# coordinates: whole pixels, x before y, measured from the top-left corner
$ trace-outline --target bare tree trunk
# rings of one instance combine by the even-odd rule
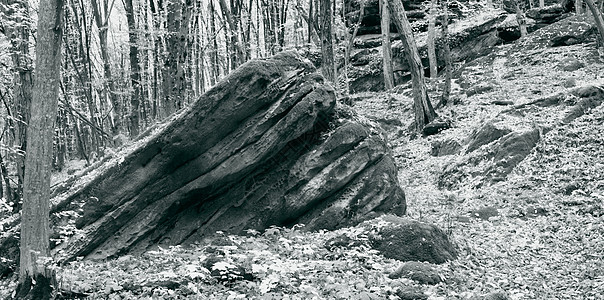
[[[576,12],[577,15],[583,14],[583,0],[575,0],[575,4]]]
[[[517,18],[517,21],[519,25],[519,29],[521,34],[521,38],[526,36],[528,34],[527,31],[525,16],[518,3],[518,0],[513,0]]]
[[[401,36],[401,39],[409,67],[412,79],[414,101],[415,121],[415,125],[418,132],[421,132],[425,125],[431,122],[437,116],[428,97],[423,72],[423,68],[416,44],[413,36],[411,27],[405,13],[401,0],[390,0],[389,6],[396,25]]]
[[[130,79],[133,90],[133,93],[130,98],[131,110],[129,116],[130,135],[134,137],[139,134],[140,124],[140,100],[142,96],[141,91],[141,78],[140,65],[138,55],[138,37],[136,29],[136,21],[134,17],[134,10],[132,0],[124,0],[127,18],[129,34],[129,49],[130,71]]]
[[[162,89],[163,93],[164,116],[168,116],[184,106],[187,96],[185,74],[185,66],[188,49],[186,49],[186,37],[188,20],[183,20],[188,8],[184,6],[182,0],[169,0],[166,7],[167,17],[166,23],[167,25],[167,56],[164,62]]]
[[[450,50],[449,40],[448,25],[449,20],[448,17],[448,0],[443,0],[443,31],[442,35],[444,56],[445,66],[445,85],[441,99],[436,107],[446,106],[449,101],[451,89],[452,71],[452,60]]]
[[[347,66],[350,60],[350,55],[354,43],[354,39],[355,39],[358,33],[358,29],[359,29],[364,16],[365,2],[366,1],[361,1],[360,4],[359,15],[356,23],[354,26],[353,33],[351,34],[347,44],[345,56],[345,62]],[[382,14],[382,23],[384,22],[383,20],[384,16]],[[383,30],[382,28],[382,32],[383,34]]]
[[[545,6],[545,0],[539,0],[539,7],[542,8]]]
[[[604,18],[602,13],[596,6],[593,0],[585,0],[585,1],[591,12],[595,20],[597,29],[598,29],[600,36],[600,47],[604,49]]]
[[[54,127],[57,112],[58,90],[60,80],[63,2],[59,0],[41,0],[39,7],[36,53],[36,75],[32,94],[31,117],[28,129],[27,141],[28,147],[25,164],[25,178],[24,201],[22,213],[20,245],[20,267],[19,286],[16,294],[17,298],[49,299],[52,289],[51,285],[54,280],[52,274],[45,266],[50,258],[49,244],[50,179],[52,156]]]
[[[392,53],[390,39],[390,13],[389,9],[388,0],[380,0],[381,22],[382,49],[383,55],[383,70],[385,90],[391,90],[394,86],[393,70],[392,61]],[[361,9],[364,10],[364,5],[361,5]],[[361,20],[362,15],[361,13],[360,18]]]
[[[320,16],[321,18],[320,27],[322,58],[322,73],[329,82],[336,84],[336,72],[335,67],[332,34],[332,19],[333,15],[331,1],[329,0],[320,0]]]
[[[28,1],[22,0],[4,0],[1,2],[6,8],[5,15],[9,18],[11,22],[3,22],[5,35],[10,38],[11,48],[11,56],[16,72],[13,77],[14,86],[13,93],[13,115],[16,119],[14,123],[13,130],[14,145],[16,149],[16,153],[15,157],[17,178],[16,196],[22,198],[25,166],[25,158],[27,135],[27,126],[30,116],[29,108],[31,103],[33,83],[32,66],[32,61],[29,51],[30,25]],[[20,199],[14,199],[14,209],[18,211]]]
[[[112,105],[112,114],[114,118],[111,130],[114,135],[118,133],[121,129],[122,123],[122,106],[116,94],[116,89],[114,79],[111,70],[107,41],[108,32],[109,18],[114,2],[112,2],[110,7],[108,0],[103,0],[100,3],[96,0],[91,0],[92,9],[96,25],[99,31],[99,40],[101,56],[103,63],[104,74],[107,85],[105,94],[107,94]]]
[[[211,67],[210,68],[211,75],[210,76],[210,82],[213,87],[220,76],[220,72],[218,62],[218,49],[217,36],[215,14],[216,11],[214,6],[213,1],[209,1],[209,16],[210,32],[209,36],[211,40],[211,44],[210,63]]]
[[[230,47],[229,51],[233,52],[228,54],[231,58],[231,70],[233,70],[239,66],[239,65],[244,62],[243,54],[244,56],[244,51],[241,46],[241,43],[237,29],[236,22],[233,17],[229,8],[224,0],[218,0],[224,17],[229,28],[230,33],[226,35],[230,37]]]
[[[436,58],[435,41],[435,34],[436,12],[436,0],[431,0],[430,5],[428,25],[428,29],[427,46],[429,63],[430,73],[430,78],[436,78],[438,74],[438,63]]]

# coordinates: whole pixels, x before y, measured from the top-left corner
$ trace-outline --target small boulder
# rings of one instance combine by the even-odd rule
[[[568,77],[570,78],[566,78],[563,84],[564,87],[567,88],[575,87],[577,85],[576,78],[574,77]]]
[[[389,278],[394,279],[405,277],[415,281],[421,284],[428,284],[433,285],[438,283],[442,281],[441,277],[438,273],[435,268],[428,264],[420,262],[410,261],[411,262],[406,262],[402,265],[395,271],[389,275]]]
[[[514,132],[502,138],[495,147],[494,149],[493,165],[487,168],[485,174],[492,182],[499,181],[504,178],[527,156],[537,144],[541,138],[541,135],[538,128],[532,128],[534,129],[522,132]]]
[[[440,229],[434,225],[420,222],[404,218],[389,215],[382,218],[386,225],[378,227],[376,232],[369,235],[370,242],[373,248],[381,252],[384,257],[391,258],[403,261],[423,261],[438,264],[457,258],[457,252],[454,246],[449,240],[447,235]]]
[[[444,139],[446,140],[441,140],[433,142],[431,145],[431,155],[436,157],[443,156],[458,154],[461,148],[461,144],[458,142],[454,140],[450,139]]]
[[[502,291],[498,291],[496,292],[492,292],[485,295],[476,299],[485,300],[508,300],[510,299],[506,293]]]
[[[411,286],[404,286],[397,289],[396,294],[401,300],[427,300],[429,296],[425,294],[422,290],[417,287]]]
[[[577,59],[572,57],[567,57],[569,58],[565,58],[558,64],[558,68],[564,71],[572,72],[580,69],[586,66],[585,65],[585,64]]]
[[[326,242],[325,241],[324,247],[328,250],[332,250],[338,248],[344,248],[348,249],[361,246],[363,245],[363,242],[359,240],[353,239],[343,234],[330,239]]]
[[[494,100],[490,102],[492,103],[490,104],[502,106],[506,106],[513,105],[514,103],[513,101],[507,100]]]
[[[466,153],[472,152],[484,145],[486,145],[497,140],[511,132],[511,130],[507,128],[497,128],[492,122],[488,122],[475,132],[471,135],[469,145],[466,151]]]
[[[484,84],[479,84],[474,86],[470,88],[466,91],[466,95],[469,97],[478,94],[482,94],[493,90],[494,88],[494,86],[488,83],[482,83]]]
[[[484,207],[476,210],[472,210],[470,213],[471,216],[484,220],[488,220],[489,218],[499,216],[499,214],[498,210],[494,207]]]
[[[428,136],[436,134],[444,130],[451,128],[451,121],[442,119],[439,118],[434,120],[425,126],[424,127],[422,131],[423,137]]]
[[[249,281],[254,280],[253,274],[247,270],[242,266],[233,264],[226,261],[224,257],[220,256],[212,255],[205,259],[201,262],[202,266],[207,269],[211,271],[211,276],[219,281],[224,282],[231,282],[241,280],[247,280]]]
[[[526,208],[524,212],[524,217],[533,218],[541,216],[546,216],[548,213],[546,209],[542,207],[536,206],[530,206]]]

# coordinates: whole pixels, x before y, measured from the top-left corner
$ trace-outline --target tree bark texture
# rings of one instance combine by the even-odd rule
[[[130,73],[130,79],[133,90],[133,92],[130,98],[131,109],[129,115],[129,121],[130,135],[135,138],[139,133],[140,119],[140,104],[142,96],[141,87],[141,73],[138,55],[138,37],[135,17],[134,16],[134,9],[132,0],[124,0],[127,19],[129,35],[129,51]]]
[[[602,12],[596,6],[596,5],[593,0],[585,0],[586,3],[589,8],[590,9],[595,20],[596,26],[600,35],[600,45],[603,49],[604,47],[604,18]]]
[[[432,121],[437,116],[428,97],[421,60],[413,35],[410,24],[406,16],[404,8],[401,0],[390,0],[389,6],[397,28],[401,35],[401,39],[407,61],[409,66],[412,79],[415,117],[415,125],[418,132],[421,132],[424,126]]]
[[[334,56],[332,33],[332,6],[330,0],[320,0],[320,27],[322,59],[321,69],[322,67],[322,73],[327,80],[334,84],[336,84],[337,77]]]
[[[22,196],[25,166],[25,156],[27,136],[27,125],[29,122],[33,83],[32,66],[32,61],[29,50],[30,27],[29,10],[29,3],[25,0],[2,0],[1,2],[6,9],[3,13],[10,22],[3,22],[4,34],[10,39],[11,49],[11,57],[16,71],[13,76],[13,105],[10,113],[14,119],[12,126],[13,130],[14,147],[16,148],[16,154],[14,158],[16,163],[17,183],[15,195],[9,195],[14,201],[14,209],[19,211],[19,202]]]
[[[436,78],[438,75],[438,64],[436,56],[435,40],[436,6],[436,0],[430,0],[430,7],[428,17],[428,31],[427,44],[429,64],[430,74],[430,78]]]
[[[24,200],[21,225],[20,276],[21,290],[29,289],[26,282],[31,283],[32,278],[40,282],[40,276],[47,277],[45,266],[39,261],[49,256],[49,221],[50,199],[50,177],[52,156],[54,127],[57,113],[58,93],[61,61],[62,21],[63,4],[61,0],[41,0],[39,6],[36,53],[36,74],[32,96],[31,117],[28,129],[27,142],[28,146],[25,165]]]
[[[443,31],[442,35],[445,66],[445,85],[439,106],[445,106],[449,101],[451,89],[452,74],[453,68],[450,48],[448,26],[449,19],[448,18],[448,0],[443,0],[443,22],[442,27]]]
[[[521,35],[521,37],[525,37],[528,33],[527,31],[526,20],[523,12],[518,3],[518,0],[513,0],[514,6],[516,13],[517,20],[519,27]]]
[[[111,114],[113,117],[113,121],[111,125],[111,130],[114,135],[118,134],[120,132],[122,125],[122,105],[116,93],[116,87],[112,72],[107,42],[109,27],[109,17],[111,13],[113,2],[110,7],[108,0],[91,0],[91,3],[94,19],[98,29],[99,43],[104,74],[106,85],[102,98],[108,97],[112,105]]]
[[[381,31],[383,62],[384,84],[386,90],[391,90],[394,86],[393,70],[392,59],[392,52],[390,38],[390,13],[388,4],[388,0],[380,0],[381,22]],[[360,24],[362,17],[362,12],[359,17],[358,23]],[[364,10],[364,5],[361,5],[361,10]]]
[[[188,51],[186,42],[188,31],[188,9],[181,0],[168,0],[166,9],[167,13],[167,18],[166,23],[167,35],[166,40],[168,52],[164,62],[163,79],[162,87],[164,96],[163,106],[165,118],[186,105],[188,92],[187,92],[185,65],[187,61]]]

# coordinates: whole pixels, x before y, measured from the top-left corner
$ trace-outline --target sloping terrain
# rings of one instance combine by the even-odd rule
[[[413,119],[409,92],[404,90],[399,94],[371,93],[352,95],[349,100],[354,109],[369,119],[380,124],[390,139],[401,185],[405,189],[408,218],[439,225],[459,248],[458,259],[439,265],[427,265],[436,274],[431,281],[411,276],[393,276],[405,263],[380,255],[363,244],[368,239],[363,228],[381,228],[384,219],[377,219],[356,227],[310,233],[296,229],[272,228],[262,233],[251,231],[245,236],[230,236],[220,232],[208,243],[189,248],[174,247],[102,262],[73,262],[59,270],[61,288],[72,298],[87,296],[93,299],[462,299],[601,299],[604,292],[604,133],[604,60],[599,57],[593,42],[554,47],[537,31],[518,43],[499,46],[491,54],[459,66],[455,76],[452,97],[460,103],[438,110],[440,117],[452,120],[452,128],[425,138],[412,138],[408,128]],[[506,142],[527,132],[537,132],[534,145],[506,148]],[[442,141],[455,141],[459,146],[446,155],[433,156],[433,146]],[[330,241],[342,235],[351,239],[347,246],[326,248]],[[442,81],[431,81],[430,88],[433,102],[442,91]],[[13,279],[0,284],[0,297],[4,297],[15,284]],[[495,134],[480,134],[491,123]],[[515,148],[525,151],[508,157]],[[489,168],[496,171],[507,170],[496,174],[485,172]],[[448,185],[442,183],[453,178],[457,179]],[[479,141],[477,136],[489,137]]]

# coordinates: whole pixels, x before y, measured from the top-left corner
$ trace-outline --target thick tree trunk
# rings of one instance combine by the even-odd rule
[[[188,54],[188,49],[186,49],[186,38],[185,34],[187,31],[188,22],[184,20],[185,10],[189,8],[184,6],[181,0],[169,0],[166,7],[167,15],[167,34],[166,41],[169,46],[167,48],[168,52],[164,62],[162,90],[163,88],[163,109],[165,118],[184,106],[187,94],[186,87],[185,68],[186,58]]]
[[[41,0],[39,6],[36,53],[36,75],[32,94],[31,117],[28,129],[27,143],[28,147],[25,164],[25,178],[24,201],[22,215],[20,243],[20,272],[17,298],[34,296],[34,299],[49,299],[52,277],[46,268],[45,258],[49,258],[49,221],[50,199],[50,177],[52,156],[54,127],[57,112],[58,92],[60,78],[63,4],[62,0]],[[38,292],[42,295],[31,295]]]
[[[13,90],[13,99],[12,116],[16,119],[12,126],[13,130],[13,141],[16,152],[14,159],[16,163],[17,183],[14,200],[14,212],[20,209],[20,201],[22,196],[24,176],[26,143],[27,137],[26,132],[30,114],[29,107],[31,102],[33,82],[32,69],[32,63],[29,51],[30,23],[28,2],[24,0],[2,0],[1,2],[6,8],[5,15],[11,21],[3,23],[4,34],[10,38],[11,50],[11,56],[15,70],[13,78],[14,87]],[[12,198],[13,194],[8,196]]]
[[[381,22],[382,49],[383,55],[383,65],[384,81],[385,89],[388,90],[392,89],[394,86],[393,70],[392,61],[392,52],[390,40],[390,13],[388,4],[388,0],[380,0]],[[361,10],[365,9],[363,5],[361,5]],[[361,14],[359,19],[363,18],[362,17],[362,12]]]
[[[425,82],[421,60],[412,32],[410,24],[406,16],[404,8],[401,0],[390,0],[389,6],[396,25],[398,30],[401,35],[401,39],[406,56],[407,63],[408,63],[412,79],[415,117],[415,125],[418,132],[421,132],[424,126],[432,121],[437,116],[428,97]]]
[[[526,20],[523,12],[518,3],[518,0],[513,0],[514,6],[516,13],[517,21],[519,26],[520,34],[521,32],[521,37],[525,37],[528,33],[527,32]]]
[[[602,13],[596,6],[593,0],[584,0],[591,11],[596,23],[596,26],[600,35],[600,38],[601,48],[604,48],[604,18]]]
[[[449,101],[451,89],[452,71],[452,60],[449,41],[448,22],[449,22],[448,15],[448,0],[443,0],[443,17],[444,15],[443,24],[443,36],[442,34],[445,66],[445,85],[439,106],[445,106]]]
[[[129,116],[130,135],[134,137],[139,134],[140,118],[140,101],[142,96],[141,89],[141,75],[138,54],[138,37],[136,29],[136,22],[134,16],[134,10],[132,0],[125,0],[125,7],[127,18],[129,34],[129,49],[130,71],[130,79],[133,90],[133,93],[130,98],[131,110]]]
[[[430,73],[430,78],[436,78],[438,74],[438,63],[436,58],[435,39],[435,34],[436,12],[436,0],[431,0],[430,4],[430,8],[428,18],[429,18],[428,23],[428,31],[427,44],[428,54]]]
[[[322,61],[322,73],[327,80],[336,85],[336,78],[337,78],[335,66],[332,33],[332,6],[330,0],[320,0],[320,20],[321,18],[320,26]]]

